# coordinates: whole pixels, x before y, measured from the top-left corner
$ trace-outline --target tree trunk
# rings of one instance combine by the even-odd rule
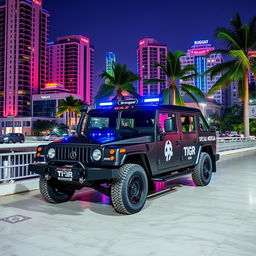
[[[246,70],[244,74],[244,109],[243,113],[244,131],[244,135],[245,137],[249,137],[250,136],[249,123],[249,89],[248,78],[249,70]]]
[[[68,128],[69,130],[68,131],[70,136],[71,134],[71,112],[69,109],[68,114]]]
[[[171,83],[171,95],[172,99],[171,97],[171,103],[172,105],[176,105],[176,101],[175,92],[176,94],[175,89],[176,85],[174,81],[172,82]]]

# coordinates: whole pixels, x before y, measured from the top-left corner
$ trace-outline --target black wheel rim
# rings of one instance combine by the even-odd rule
[[[203,175],[206,180],[208,180],[210,178],[211,172],[210,163],[208,159],[205,159],[204,163],[203,164]]]
[[[128,189],[128,195],[129,199],[132,204],[137,204],[140,200],[142,194],[143,188],[143,183],[142,178],[138,175],[133,175],[129,182]]]

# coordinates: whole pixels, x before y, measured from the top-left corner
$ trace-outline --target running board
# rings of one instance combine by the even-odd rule
[[[183,172],[172,174],[156,177],[154,177],[150,180],[157,182],[167,182],[178,178],[192,173],[193,171],[193,169],[188,169],[190,170],[187,170]]]

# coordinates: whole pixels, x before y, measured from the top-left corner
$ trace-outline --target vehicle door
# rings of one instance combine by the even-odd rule
[[[198,150],[198,136],[196,122],[196,115],[193,113],[180,113],[181,136],[182,150],[181,148],[182,162],[182,166],[185,166],[194,165]]]
[[[157,136],[157,142],[158,170],[161,172],[170,171],[174,169],[181,164],[180,149],[181,151],[180,138],[177,122],[177,117],[176,113],[169,111],[159,111],[158,120],[157,130],[158,135]]]

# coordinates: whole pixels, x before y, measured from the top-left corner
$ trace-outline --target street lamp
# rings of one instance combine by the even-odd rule
[[[202,114],[203,112],[204,117],[205,115],[205,107],[208,105],[205,103],[199,103],[199,104],[203,109]]]

